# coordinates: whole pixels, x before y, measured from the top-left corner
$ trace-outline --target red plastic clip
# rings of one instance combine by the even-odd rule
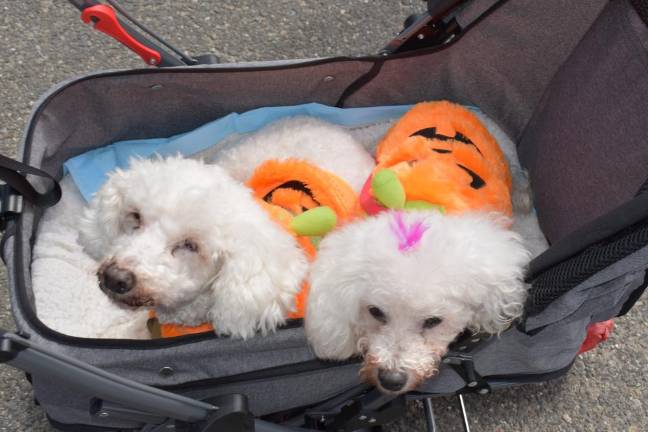
[[[161,55],[156,51],[146,46],[139,42],[126,32],[120,23],[113,9],[107,5],[100,4],[94,6],[88,7],[82,11],[81,18],[87,24],[94,21],[94,28],[112,37],[117,40],[140,56],[148,65],[158,65],[161,60]]]
[[[587,335],[578,352],[580,354],[588,351],[594,349],[597,345],[606,340],[607,340],[612,331],[614,327],[614,323],[613,320],[609,320],[602,322],[594,323],[588,326],[587,331]]]

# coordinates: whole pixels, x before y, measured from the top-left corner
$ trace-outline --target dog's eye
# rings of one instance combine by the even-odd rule
[[[435,327],[441,323],[442,319],[438,317],[431,317],[426,319],[423,323],[423,328],[425,329],[429,329]]]
[[[134,212],[129,212],[126,216],[124,220],[124,229],[127,231],[131,231],[136,230],[140,228],[142,222],[140,213],[136,211],[132,211]]]
[[[199,247],[198,245],[194,240],[190,239],[184,239],[175,246],[172,251],[172,255],[179,251],[185,251],[193,253],[197,253],[199,251]]]
[[[378,321],[384,324],[387,323],[387,317],[385,313],[379,308],[375,306],[369,306],[368,310],[372,317],[376,319]]]

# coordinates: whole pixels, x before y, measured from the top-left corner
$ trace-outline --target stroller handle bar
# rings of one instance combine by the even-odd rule
[[[116,11],[122,14],[127,13],[114,1],[110,0],[105,4],[98,0],[67,0],[81,12],[81,18],[86,24],[92,23],[95,29],[100,31],[115,39],[140,56],[145,63],[152,66],[165,67],[173,66],[192,65],[198,64],[199,61],[186,55],[134,19],[129,15],[124,15],[132,21],[133,27],[117,15]],[[139,27],[151,37],[137,30],[134,26]]]

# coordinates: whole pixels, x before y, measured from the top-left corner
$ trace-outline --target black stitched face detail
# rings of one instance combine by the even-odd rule
[[[418,136],[422,136],[429,139],[438,139],[442,141],[446,141],[452,138],[439,134],[436,133],[436,127],[430,127],[432,128],[427,128],[419,130],[410,135],[410,137]]]
[[[472,180],[470,184],[470,187],[477,190],[485,186],[486,182],[477,174],[473,171],[466,167],[460,164],[457,164],[457,166],[466,172],[471,176]]]
[[[474,143],[467,137],[461,133],[459,132],[457,132],[454,138],[457,141],[459,141],[466,144],[470,144],[474,145]]]
[[[410,137],[417,136],[422,136],[429,139],[437,139],[441,141],[455,140],[464,144],[473,146],[483,157],[482,153],[477,145],[473,143],[470,139],[461,133],[457,131],[454,137],[450,137],[442,134],[437,134],[436,127],[432,127],[419,130],[414,133],[410,135]],[[432,149],[435,151],[437,149]]]
[[[273,193],[277,190],[285,188],[290,189],[296,190],[304,193],[310,197],[319,206],[320,204],[315,200],[314,195],[308,186],[304,183],[300,181],[296,180],[291,180],[280,185],[275,188],[266,194],[262,199],[266,202],[271,202]]]
[[[432,152],[433,151],[437,153],[443,154],[447,154],[452,152],[451,150],[435,148],[432,148]]]

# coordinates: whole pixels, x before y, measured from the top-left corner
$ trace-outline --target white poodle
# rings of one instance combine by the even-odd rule
[[[300,288],[307,269],[307,260],[292,235],[273,222],[255,201],[246,187],[231,178],[222,168],[197,161],[177,157],[157,160],[133,160],[128,170],[116,170],[91,201],[81,221],[80,242],[91,256],[102,262],[97,274],[102,291],[115,301],[126,306],[155,308],[159,321],[193,325],[211,322],[216,332],[244,338],[274,330],[293,307],[295,295]]]
[[[217,153],[204,156],[223,166],[234,179],[245,181],[251,177],[255,168],[268,159],[283,160],[290,158],[308,161],[323,169],[336,175],[346,181],[354,191],[359,192],[375,164],[371,155],[351,134],[342,127],[312,117],[298,116],[276,121],[257,132],[247,136],[237,143],[235,147]]]
[[[331,234],[323,240],[310,276],[311,288],[306,317],[307,335],[318,357],[329,359],[345,359],[357,354],[364,355],[363,378],[387,393],[403,393],[411,390],[436,373],[441,358],[447,352],[449,344],[466,328],[494,333],[504,330],[522,311],[525,294],[523,271],[529,257],[518,235],[506,228],[508,221],[494,214],[478,213],[453,216],[441,214],[434,210],[408,212],[387,212],[349,225]]]
[[[236,147],[212,156],[222,168],[194,160],[178,158],[132,161],[129,169],[116,171],[93,198],[82,219],[80,241],[89,255],[102,262],[98,274],[100,287],[111,299],[125,306],[154,308],[161,323],[171,322],[190,326],[211,322],[218,333],[247,338],[259,331],[263,333],[274,330],[294,307],[294,298],[306,276],[308,263],[295,238],[266,214],[242,183],[251,176],[256,166],[269,159],[299,158],[307,160],[338,175],[358,191],[373,167],[373,160],[366,150],[342,128],[316,119],[297,117],[279,121],[243,138]]]

